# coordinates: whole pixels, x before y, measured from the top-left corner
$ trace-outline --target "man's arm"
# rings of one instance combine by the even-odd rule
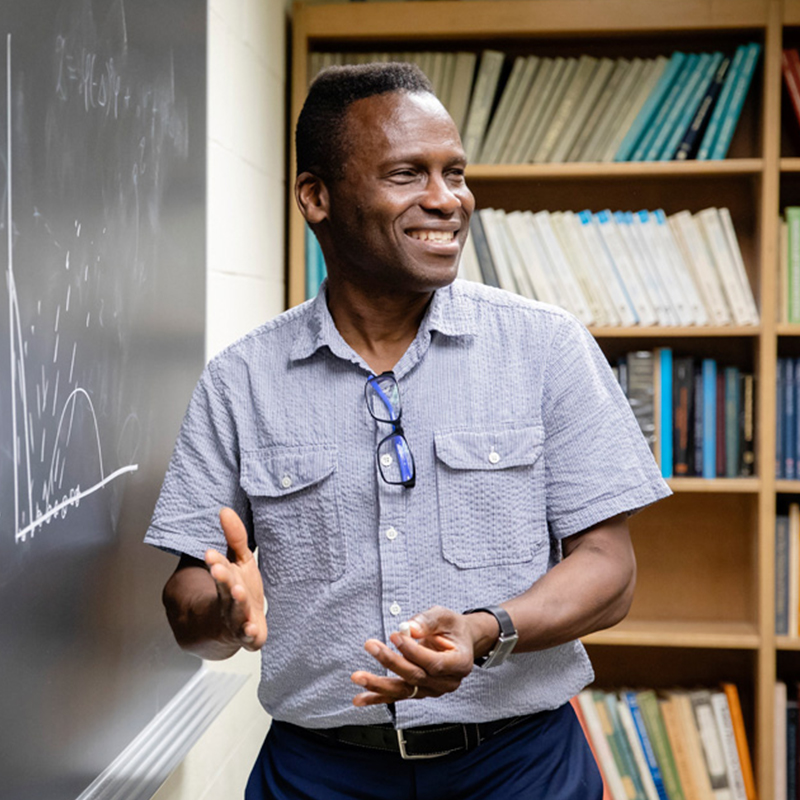
[[[519,640],[514,652],[527,652],[544,649],[568,642],[594,631],[609,627],[622,620],[630,609],[635,583],[636,565],[625,515],[618,515],[576,535],[563,539],[563,560],[519,596],[501,603],[511,616],[519,633]],[[379,676],[363,671],[353,673],[352,680],[367,690],[353,699],[356,705],[370,705],[407,699],[417,686],[415,697],[437,696],[456,689],[472,668],[474,658],[488,654],[499,636],[498,622],[487,612],[464,615],[444,608],[433,608],[411,618],[410,636],[394,632],[390,638],[399,653],[377,640],[370,639],[364,647],[382,664],[396,674],[397,678]]]
[[[220,511],[220,521],[228,546],[228,557],[212,549],[206,551],[205,562],[183,555],[177,568],[164,587],[163,600],[169,621],[178,644],[187,651],[209,660],[220,660],[230,657],[242,647],[254,651],[260,649],[266,640],[267,630],[264,608],[263,584],[255,557],[248,547],[246,529],[236,513],[230,509]]]

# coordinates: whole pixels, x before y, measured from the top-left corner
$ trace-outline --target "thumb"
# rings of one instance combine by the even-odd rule
[[[247,561],[253,556],[248,546],[248,536],[246,528],[237,513],[232,508],[222,508],[219,513],[220,523],[227,542],[228,546],[233,553],[237,562],[242,562]]]

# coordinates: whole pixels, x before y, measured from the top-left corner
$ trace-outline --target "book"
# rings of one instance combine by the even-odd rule
[[[714,800],[731,800],[731,792],[727,768],[720,733],[711,701],[711,692],[707,689],[697,689],[689,692],[688,696],[695,725],[701,742],[706,772],[709,778]]]
[[[607,738],[604,731],[592,694],[591,690],[583,690],[578,695],[578,701],[583,714],[587,729],[610,794],[614,800],[631,800],[622,781]]]
[[[573,697],[569,701],[581,727],[587,743],[591,750],[601,776],[603,783],[603,795],[602,800],[613,800],[607,785],[607,781],[603,772],[601,764],[591,738],[588,728],[578,697]]]
[[[508,215],[501,211],[495,211],[495,218],[497,229],[505,250],[507,260],[518,291],[521,295],[530,299],[538,299],[530,277],[531,273],[528,267],[528,262],[509,223]]]
[[[795,437],[796,433],[795,412],[797,402],[794,369],[794,360],[790,358],[780,359],[783,366],[782,381],[782,389],[784,397],[782,426],[783,440],[783,468],[781,474],[784,479],[793,480],[796,476],[795,466],[796,442]]]
[[[786,702],[786,782],[787,796],[793,800],[797,797],[797,782],[798,776],[797,761],[798,701],[794,698],[788,698]]]
[[[703,760],[702,745],[692,712],[692,705],[687,691],[683,690],[666,691],[666,697],[661,706],[662,712],[684,792],[687,798],[694,798],[698,800],[715,800],[710,780]]]
[[[463,133],[473,82],[477,58],[476,53],[466,52],[457,52],[455,56],[452,83],[447,102],[445,106],[458,130]]]
[[[659,800],[659,795],[649,767],[642,743],[638,734],[631,710],[626,701],[620,697],[613,696],[617,711],[617,716],[621,728],[625,736],[634,761],[646,800]]]
[[[717,447],[716,424],[717,365],[715,360],[708,358],[704,358],[701,365],[702,369],[703,389],[702,424],[702,477],[709,479],[715,478],[717,474],[716,465],[716,451]]]
[[[645,690],[637,693],[637,699],[647,733],[656,756],[669,800],[686,800],[680,781],[675,764],[671,746],[667,734],[655,692],[651,690]]]
[[[747,800],[757,800],[757,794],[751,758],[748,745],[747,738],[738,690],[734,683],[724,682],[721,687],[727,699],[735,737],[735,741],[746,792]]]
[[[779,259],[778,294],[778,314],[777,321],[780,323],[785,323],[789,321],[789,314],[788,307],[789,301],[788,297],[789,291],[789,269],[788,265],[789,257],[788,226],[785,219],[781,219],[779,227],[778,245]]]
[[[775,608],[775,635],[789,635],[789,585],[790,545],[789,520],[788,515],[777,514],[775,520],[775,576],[774,580]]]
[[[787,225],[788,243],[788,323],[800,323],[800,206],[787,206],[784,211]]]
[[[621,697],[629,707],[643,751],[659,800],[669,800],[660,767],[641,712],[636,692],[630,691],[621,692]]]
[[[709,158],[714,159],[722,159],[726,156],[747,95],[761,50],[761,44],[752,41],[748,46],[739,69],[734,73],[735,81],[726,111],[716,136]]]
[[[661,346],[656,352],[660,367],[660,383],[657,389],[660,399],[660,466],[662,477],[668,479],[673,477],[673,457],[672,442],[673,420],[673,408],[672,404],[673,396],[672,382],[673,378],[673,361],[671,348]]]
[[[470,100],[462,135],[462,143],[468,160],[472,161],[476,159],[486,130],[505,57],[502,52],[491,50],[484,50],[482,54]]]
[[[788,624],[788,634],[793,637],[797,637],[800,631],[798,607],[800,603],[800,504],[793,502],[788,506],[789,534],[789,559],[788,582],[789,603]]]
[[[741,377],[740,370],[736,367],[725,367],[723,371],[724,379],[724,421],[725,443],[725,462],[724,477],[733,478],[740,476],[741,453],[740,442],[741,388]]]
[[[635,762],[626,738],[619,722],[614,695],[600,691],[593,691],[593,696],[602,727],[617,767],[627,797],[631,800],[645,800],[644,792]]]
[[[539,253],[539,245],[532,227],[525,216],[532,212],[524,212],[517,211],[506,214],[506,222],[513,236],[527,273],[528,282],[536,299],[543,302],[554,304],[558,304],[558,293],[551,285],[548,275],[548,270],[542,263],[542,257]]]
[[[475,247],[475,241],[473,236],[469,235],[466,240],[462,252],[458,272],[458,278],[472,281],[480,283],[483,281],[480,269],[480,265]]]
[[[694,158],[699,147],[701,139],[709,122],[712,111],[717,101],[732,61],[731,57],[725,56],[719,63],[713,76],[687,130],[679,144],[675,154],[675,160],[684,160]]]
[[[703,471],[703,449],[704,445],[703,436],[703,414],[704,404],[703,391],[704,383],[702,371],[702,364],[696,364],[694,378],[694,404],[693,451],[692,467],[694,476],[702,477]]]
[[[515,293],[519,293],[519,289],[513,275],[510,262],[507,255],[504,242],[501,236],[495,219],[496,213],[494,209],[487,208],[479,210],[474,216],[479,217],[491,256],[499,288]]]
[[[784,84],[797,121],[800,123],[800,55],[795,47],[782,50],[781,67],[782,75]]]
[[[785,420],[785,407],[786,393],[785,389],[786,377],[786,359],[778,357],[776,368],[776,390],[775,394],[776,408],[775,471],[775,478],[780,479],[785,477],[784,435],[783,428]]]
[[[484,230],[480,214],[474,213],[470,220],[470,235],[474,242],[476,252],[478,257],[483,283],[487,285],[499,288],[499,283],[492,256]]]
[[[674,416],[673,431],[673,456],[674,474],[678,477],[686,477],[692,475],[692,458],[693,452],[692,437],[693,433],[694,397],[693,387],[694,361],[691,357],[676,357],[673,361],[673,412]]]
[[[710,693],[711,703],[717,723],[729,781],[731,800],[747,800],[747,795],[739,757],[736,746],[736,740],[727,697],[723,691],[715,690]]]
[[[679,51],[675,51],[670,58],[663,72],[640,109],[614,156],[614,161],[628,161],[649,129],[651,119],[655,116],[665,96],[672,86],[686,59],[686,55]]]
[[[740,473],[741,477],[752,477],[755,473],[754,424],[755,420],[754,410],[755,396],[754,375],[746,372],[742,377],[742,411],[740,425],[741,434],[740,439],[741,452]]]
[[[749,324],[757,324],[761,321],[747,274],[746,269],[730,212],[727,207],[720,207],[718,212],[730,253],[733,257],[734,273],[738,279],[740,290],[743,296]]]
[[[715,418],[716,426],[716,436],[715,440],[716,446],[715,461],[717,477],[724,477],[725,473],[726,456],[725,407],[725,393],[724,372],[722,368],[718,368],[716,378],[716,414]]]
[[[628,391],[627,395],[629,403],[641,430],[652,452],[655,453],[655,432],[656,428],[655,415],[654,378],[654,355],[652,351],[640,350],[627,353]]]
[[[774,790],[774,800],[789,800],[787,789],[787,764],[786,717],[787,685],[781,681],[776,681],[774,696],[774,779],[775,783]]]

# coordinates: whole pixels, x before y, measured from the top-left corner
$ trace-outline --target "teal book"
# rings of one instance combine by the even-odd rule
[[[729,104],[736,78],[747,50],[747,45],[738,46],[721,91],[696,155],[696,160],[708,160],[713,146]]]
[[[660,361],[660,385],[658,389],[660,393],[660,411],[661,415],[660,424],[661,440],[660,444],[661,462],[661,473],[663,478],[668,479],[673,477],[673,356],[671,348],[663,347],[657,350]]]
[[[667,111],[666,117],[653,142],[647,156],[647,161],[663,160],[663,155],[673,139],[674,132],[684,118],[688,104],[693,100],[698,86],[704,79],[712,56],[708,53],[701,53],[698,58],[691,72],[687,74],[679,93]],[[683,133],[683,127],[679,132],[678,137]],[[672,149],[679,143],[679,138]]]
[[[619,162],[628,161],[641,139],[649,129],[648,124],[657,112],[662,100],[670,89],[686,58],[684,53],[676,50],[672,55],[661,77],[645,102],[622,141],[614,157],[614,161]]]
[[[701,72],[698,68],[699,75],[687,97],[667,140],[659,156],[662,161],[673,160],[687,132],[692,125],[696,114],[708,91],[710,86],[714,80],[720,65],[724,57],[720,51],[710,54]]]
[[[726,463],[725,468],[725,477],[734,478],[739,476],[741,449],[740,426],[741,402],[741,379],[740,370],[735,367],[725,367],[724,372],[725,400],[725,437],[726,441],[725,452]]]
[[[714,160],[724,159],[727,153],[742,111],[745,100],[750,87],[761,50],[761,44],[753,42],[749,45],[737,75],[736,83],[733,88],[728,107],[720,127],[711,152],[710,158]]]
[[[655,115],[649,124],[647,131],[637,146],[630,160],[636,162],[647,161],[656,138],[661,134],[670,110],[674,105],[689,77],[693,72],[700,56],[694,53],[686,56],[682,67],[662,101]]]
[[[715,360],[707,358],[702,360],[702,392],[703,396],[702,417],[702,477],[708,479],[717,477],[716,466],[716,406],[717,366]]]

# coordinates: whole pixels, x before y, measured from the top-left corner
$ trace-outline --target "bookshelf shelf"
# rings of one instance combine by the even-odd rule
[[[583,639],[584,643],[591,645],[660,647],[673,648],[731,649],[756,650],[762,641],[755,624],[726,622],[725,623],[697,622],[625,621],[613,628],[591,634]]]
[[[500,50],[510,54],[572,55],[588,52],[598,56],[650,57],[677,50],[726,49],[743,42],[761,42],[762,56],[727,159],[717,161],[470,165],[466,174],[480,207],[511,210],[664,209],[667,214],[724,204],[730,210],[752,290],[759,306],[761,323],[755,326],[594,328],[592,332],[610,359],[631,350],[667,345],[680,355],[714,359],[755,373],[756,457],[761,477],[725,479],[671,478],[675,496],[632,518],[631,529],[639,563],[639,587],[630,617],[617,627],[585,637],[597,666],[598,681],[659,688],[734,680],[742,690],[760,800],[774,800],[774,685],[779,666],[777,656],[794,667],[800,641],[774,638],[774,548],[777,495],[800,494],[800,481],[775,481],[764,467],[775,463],[777,346],[793,355],[800,325],[778,324],[776,306],[780,196],[800,180],[800,157],[781,158],[781,54],[784,26],[800,26],[800,0],[681,0],[655,4],[632,0],[443,0],[434,3],[413,1],[400,3],[296,4],[293,13],[291,128],[306,96],[310,53],[342,52]],[[305,300],[304,223],[290,197],[288,291],[290,306]],[[786,157],[800,153],[787,147]]]
[[[775,639],[776,646],[779,650],[788,651],[800,651],[800,637],[778,636]]]
[[[690,327],[669,327],[661,326],[641,327],[634,326],[630,327],[603,328],[593,327],[589,329],[597,339],[624,338],[652,338],[657,339],[710,337],[714,338],[735,337],[757,337],[761,331],[760,326]]]
[[[758,158],[743,158],[712,161],[658,162],[592,163],[494,165],[484,164],[469,165],[466,178],[470,181],[492,180],[515,181],[533,181],[575,179],[589,179],[606,180],[616,178],[621,179],[684,178],[725,177],[735,178],[758,175],[763,171],[763,160]],[[800,171],[800,159],[785,159],[789,161],[797,161]]]
[[[674,492],[689,493],[722,493],[755,494],[761,492],[761,482],[759,478],[725,478],[709,479],[693,477],[673,478],[667,481],[670,487]],[[800,482],[796,482],[798,486],[800,490]]]

